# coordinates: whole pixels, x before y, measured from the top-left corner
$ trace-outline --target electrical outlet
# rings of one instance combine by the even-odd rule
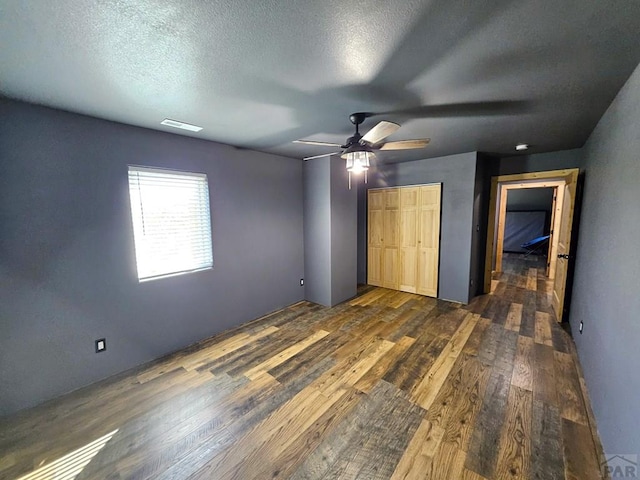
[[[579,333],[582,334],[583,332],[583,321],[580,321],[579,328]]]
[[[107,339],[103,338],[95,341],[95,350],[97,354],[106,350],[106,340]]]
[[[302,277],[300,280],[300,286],[304,286],[304,280]]]

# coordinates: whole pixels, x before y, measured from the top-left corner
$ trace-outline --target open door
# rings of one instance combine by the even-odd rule
[[[550,278],[555,278],[555,270],[557,262],[551,262],[552,255],[556,254],[557,242],[555,242],[555,235],[557,235],[555,224],[556,218],[560,213],[561,204],[558,201],[558,192],[562,187],[554,187],[553,195],[550,226],[551,226],[550,235],[550,239],[548,244],[547,259],[546,276]]]
[[[484,293],[491,293],[492,272],[502,272],[502,254],[504,235],[503,231],[506,213],[506,197],[510,189],[551,187],[556,189],[553,212],[547,271],[547,276],[554,282],[551,302],[558,321],[562,321],[565,311],[565,292],[567,285],[567,278],[570,272],[571,244],[579,169],[560,170],[507,175],[492,177],[491,185],[485,265]]]
[[[552,298],[552,306],[556,315],[557,320],[561,322],[564,312],[564,308],[565,292],[567,280],[567,273],[569,269],[569,261],[571,257],[571,237],[575,205],[578,176],[577,172],[573,172],[565,177],[566,182],[563,188],[558,188],[558,196],[562,196],[559,202],[562,206],[559,234],[557,240],[557,255],[556,268]]]

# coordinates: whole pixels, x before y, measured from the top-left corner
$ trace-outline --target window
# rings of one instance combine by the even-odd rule
[[[133,166],[129,166],[128,175],[138,277],[141,282],[163,277],[205,269],[212,267],[212,246],[208,184],[206,174],[184,172]]]

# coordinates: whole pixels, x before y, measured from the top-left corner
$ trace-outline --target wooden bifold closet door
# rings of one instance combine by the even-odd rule
[[[437,296],[440,225],[440,210],[441,184],[419,186],[401,187],[368,190],[368,283],[372,285],[435,297]]]

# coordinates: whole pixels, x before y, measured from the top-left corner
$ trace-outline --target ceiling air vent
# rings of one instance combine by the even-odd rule
[[[163,125],[181,129],[190,131],[194,132],[198,132],[202,130],[202,127],[197,126],[169,119],[165,119],[160,123]]]

